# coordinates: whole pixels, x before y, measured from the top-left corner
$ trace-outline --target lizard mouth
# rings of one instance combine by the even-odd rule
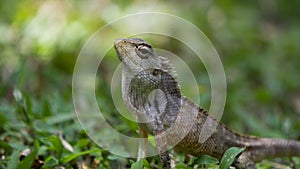
[[[127,43],[130,43],[130,39],[121,38],[116,40],[115,39],[114,46],[114,47],[117,53],[119,59],[123,62],[126,57],[130,62],[134,64],[135,66],[140,67],[138,63],[130,56],[128,51],[127,51],[126,47],[125,47]]]
[[[123,48],[122,43],[124,43],[124,39],[120,38],[120,39],[115,40],[114,45],[114,47],[117,53],[117,55],[121,62],[122,60],[123,62],[123,57],[121,56],[122,54],[121,55],[122,52],[120,51],[123,51],[123,53],[126,53],[125,49]]]

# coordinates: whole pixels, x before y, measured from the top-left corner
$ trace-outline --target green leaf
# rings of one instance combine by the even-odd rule
[[[46,123],[52,125],[59,123],[60,123],[71,120],[76,118],[75,114],[73,113],[71,113],[67,112],[69,113],[64,113],[56,115],[54,115],[50,117],[47,118]]]
[[[143,166],[144,166],[149,169],[151,169],[149,162],[145,159],[143,159]]]
[[[89,139],[79,139],[76,144],[76,147],[80,147],[78,148],[86,146],[92,141]]]
[[[58,165],[59,162],[55,157],[52,156],[48,157],[45,161],[45,162],[44,166],[53,166]]]
[[[189,167],[182,163],[178,164],[175,166],[175,169],[191,169]]]
[[[219,162],[218,159],[215,158],[211,156],[207,155],[202,155],[198,157],[196,161],[197,161],[198,164],[206,164],[204,165],[211,164],[217,164]]]
[[[295,168],[300,168],[300,158],[298,157],[292,157],[292,161],[294,162]]]
[[[222,158],[220,164],[220,169],[228,169],[234,161],[237,156],[238,155],[246,149],[244,148],[232,147],[228,149],[227,149]]]
[[[7,155],[8,153],[8,155],[12,153],[13,151],[13,149],[9,144],[2,140],[0,140],[0,147],[2,147],[5,151]]]
[[[178,159],[178,163],[184,163],[185,161],[185,155],[183,153],[179,153],[177,157]]]
[[[1,128],[3,128],[4,124],[6,124],[8,120],[7,121],[7,117],[2,114],[1,113],[2,113],[0,109],[0,129]]]
[[[108,159],[112,161],[115,160],[119,159],[119,156],[112,154],[111,154],[107,156]]]
[[[17,165],[19,161],[19,151],[18,150],[14,150],[11,156],[9,156],[10,160],[8,162],[7,169],[16,169]]]
[[[30,169],[32,165],[33,161],[34,161],[38,151],[39,145],[39,143],[36,139],[34,143],[34,148],[28,156],[24,158],[25,159],[21,161],[17,167],[17,169]]]
[[[62,159],[61,158],[63,147],[61,141],[59,137],[55,135],[51,136],[47,138],[43,139],[46,141],[52,144],[52,147],[49,148],[52,148],[56,151],[58,160]]]
[[[147,160],[145,159],[141,159],[141,160],[134,162],[135,161],[131,161],[131,169],[141,169],[145,168],[150,169],[151,168]]]
[[[156,147],[155,139],[154,136],[150,135],[148,135],[148,140],[153,147]]]
[[[135,162],[131,165],[131,169],[142,169],[143,167],[143,160],[138,160],[140,161]]]
[[[92,153],[96,152],[100,152],[103,150],[99,149],[94,149],[86,151],[73,154],[72,155],[66,156],[61,160],[63,163],[66,163],[78,157],[83,155]]]
[[[15,88],[13,92],[13,95],[15,100],[17,104],[18,110],[24,118],[24,122],[31,126],[32,126],[32,122],[29,115],[30,112],[28,112],[29,109],[28,108],[29,100],[26,100],[26,99],[22,93],[21,91],[16,88]]]

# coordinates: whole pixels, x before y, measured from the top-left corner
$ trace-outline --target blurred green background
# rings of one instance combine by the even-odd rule
[[[114,155],[98,147],[90,141],[76,119],[73,108],[72,97],[72,76],[74,64],[79,53],[84,44],[93,33],[106,24],[125,15],[149,11],[164,12],[181,17],[191,22],[204,32],[216,48],[221,58],[225,70],[227,81],[227,101],[222,121],[231,128],[244,133],[267,137],[290,138],[300,140],[300,30],[300,1],[294,0],[287,1],[281,0],[261,0],[249,1],[227,0],[215,1],[211,0],[177,1],[136,1],[132,0],[68,1],[49,0],[43,1],[27,0],[23,1],[13,0],[1,0],[0,5],[0,158],[0,168],[29,168],[33,164],[48,168],[58,167],[75,168],[81,165],[85,167],[102,168],[130,167],[131,161]],[[121,132],[136,134],[137,125],[120,117],[110,98],[110,90],[111,68],[120,62],[113,51],[107,54],[102,70],[98,70],[97,81],[97,98],[99,102],[106,105],[102,109],[105,113],[109,122]],[[207,75],[198,79],[202,107],[208,108],[210,101],[210,86]],[[179,46],[166,40],[162,45],[172,51],[180,50]],[[30,154],[22,159],[20,155],[27,148],[31,149]],[[147,159],[155,167],[157,157]],[[199,67],[205,72],[203,65],[190,65],[191,69]],[[274,165],[266,162],[260,167],[268,167]],[[292,165],[293,160],[283,164]],[[186,167],[194,165],[182,163]]]

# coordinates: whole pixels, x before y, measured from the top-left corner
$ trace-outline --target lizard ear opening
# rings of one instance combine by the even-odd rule
[[[160,72],[158,69],[154,69],[152,72],[153,77],[154,76],[157,76]]]

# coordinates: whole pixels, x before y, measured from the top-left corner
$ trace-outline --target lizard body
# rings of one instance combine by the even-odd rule
[[[265,138],[261,138],[239,134],[229,129],[224,125],[213,118],[203,109],[186,98],[182,96],[176,80],[173,75],[172,69],[168,63],[167,59],[157,55],[150,45],[141,39],[133,38],[131,39],[122,39],[116,40],[114,46],[117,52],[119,58],[122,62],[122,97],[128,109],[134,113],[138,120],[140,131],[154,135],[157,150],[161,158],[163,168],[170,168],[170,161],[167,149],[168,145],[173,146],[175,151],[196,156],[206,154],[220,159],[226,150],[231,147],[244,147],[245,149],[238,157],[233,165],[237,168],[255,169],[255,163],[260,161],[265,158],[272,157],[295,156],[300,156],[300,142],[292,140]],[[200,134],[204,124],[209,129],[215,129],[211,136],[203,142],[200,142]]]

